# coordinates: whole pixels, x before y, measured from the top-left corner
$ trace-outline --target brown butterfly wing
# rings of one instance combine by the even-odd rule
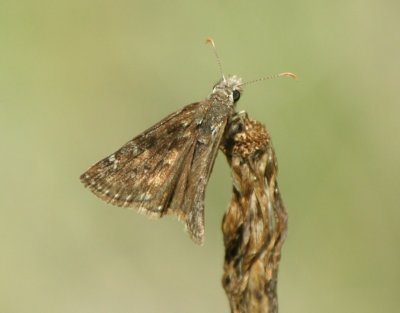
[[[82,182],[96,195],[105,201],[119,206],[136,208],[139,212],[158,217],[170,213],[177,215],[179,219],[186,221],[186,227],[193,240],[201,244],[204,236],[204,201],[205,189],[227,121],[228,112],[216,119],[212,116],[216,108],[208,100],[186,106],[182,110],[172,114],[130,141],[113,154],[98,162],[81,175]]]

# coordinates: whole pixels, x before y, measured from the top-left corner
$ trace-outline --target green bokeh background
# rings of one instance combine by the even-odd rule
[[[26,1],[3,0],[0,4],[0,248],[0,312],[85,312],[230,312],[221,284],[223,250],[220,223],[230,198],[231,182],[229,169],[223,156],[219,155],[207,190],[206,203],[206,242],[204,248],[193,244],[183,230],[183,225],[171,217],[154,221],[130,211],[106,205],[83,188],[77,177],[91,164],[110,153],[135,135],[184,105],[205,98],[220,75],[211,49],[203,43],[210,35],[215,39],[225,72],[239,74],[245,81],[284,71],[294,71],[300,80],[280,79],[247,86],[238,108],[266,124],[272,136],[280,165],[279,183],[289,214],[289,233],[283,252],[279,280],[280,311],[301,313],[360,312],[398,312],[400,304],[400,222],[400,122],[399,89],[400,53],[400,6],[398,1],[225,1]]]

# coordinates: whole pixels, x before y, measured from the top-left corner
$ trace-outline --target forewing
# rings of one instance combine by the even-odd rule
[[[196,141],[193,133],[196,129],[196,120],[203,115],[202,103],[194,103],[171,115],[128,142],[116,152],[100,161],[87,170],[81,177],[81,181],[96,195],[105,201],[118,206],[133,207],[144,213],[154,216],[160,216],[166,213],[167,208],[173,194],[173,189],[177,182],[185,161],[193,151]]]

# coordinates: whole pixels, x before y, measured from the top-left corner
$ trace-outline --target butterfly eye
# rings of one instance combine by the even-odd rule
[[[240,99],[241,93],[240,95],[240,91],[236,90],[233,90],[233,98],[234,102],[236,102]]]

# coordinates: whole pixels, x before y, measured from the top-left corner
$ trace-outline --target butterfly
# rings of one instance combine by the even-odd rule
[[[238,114],[235,109],[237,103],[241,96],[243,89],[242,79],[236,75],[225,77],[222,73],[222,78],[214,87],[212,92],[205,100],[187,105],[180,110],[171,114],[156,124],[126,143],[118,150],[95,164],[80,176],[82,183],[92,191],[96,196],[109,203],[122,207],[136,208],[138,212],[154,217],[161,217],[165,215],[176,215],[179,220],[183,221],[190,236],[197,243],[201,245],[204,241],[204,203],[206,187],[220,146],[229,131],[231,120],[237,118]],[[212,44],[221,69],[220,63],[213,40],[208,40]],[[293,77],[291,73],[282,73],[275,76],[289,76]],[[260,80],[272,78],[267,77]]]
[[[204,240],[204,203],[206,186],[208,181],[221,143],[230,120],[236,114],[235,107],[242,91],[240,78],[235,75],[222,79],[214,86],[213,91],[205,100],[187,105],[180,110],[171,114],[156,124],[126,143],[118,150],[95,164],[79,177],[84,185],[90,189],[96,196],[107,202],[118,206],[135,208],[139,212],[154,217],[160,217],[171,214],[175,215],[181,220],[185,222],[186,228],[191,238],[198,244],[202,244]]]

